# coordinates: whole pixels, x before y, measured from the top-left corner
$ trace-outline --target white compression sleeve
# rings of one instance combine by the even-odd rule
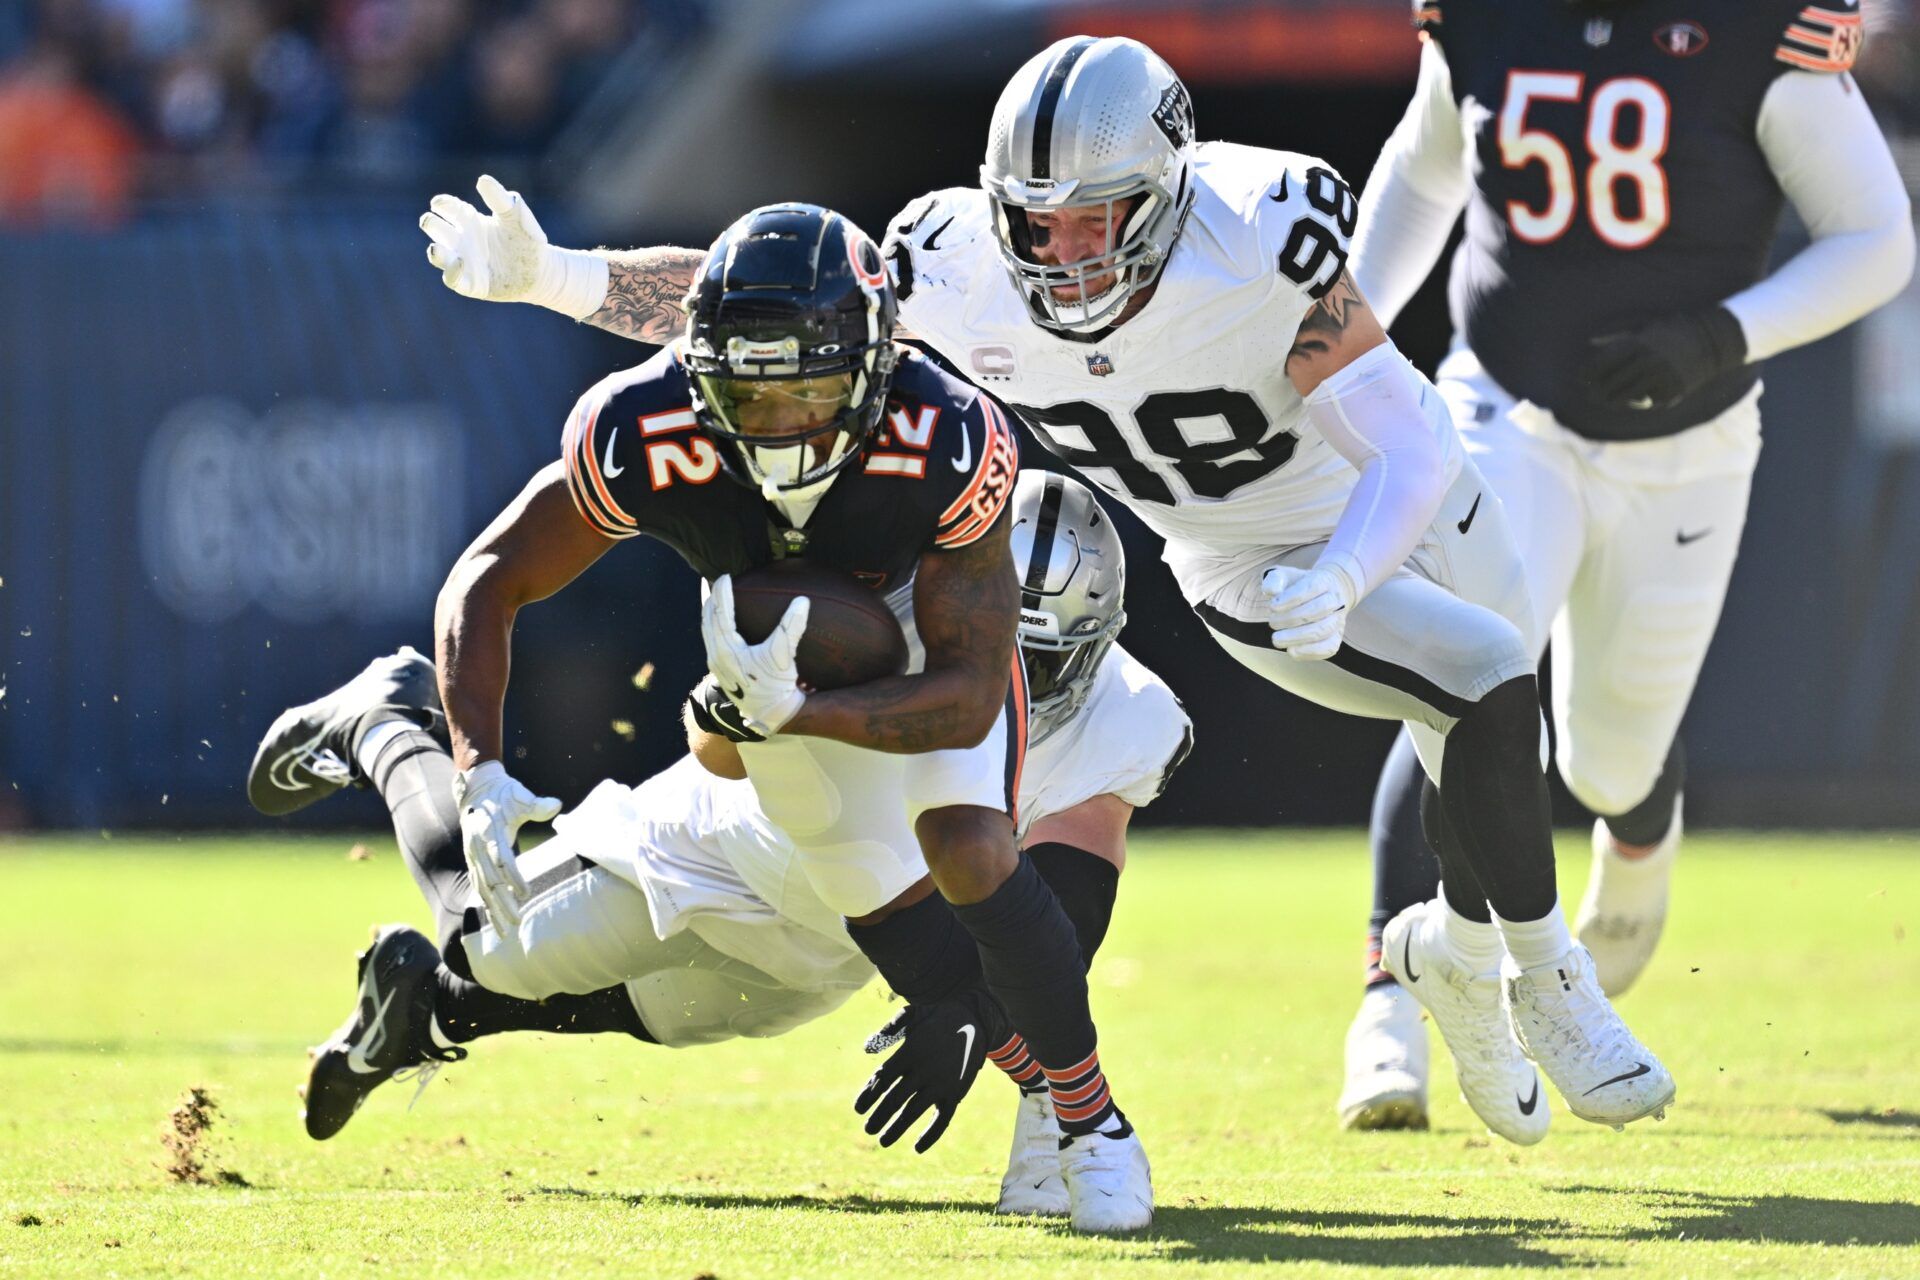
[[[1746,335],[1749,361],[1756,361],[1830,334],[1891,299],[1905,286],[1913,270],[1915,251],[1909,199],[1885,140],[1851,76],[1791,70],[1774,81],[1763,102],[1756,135],[1773,173],[1812,236],[1813,242],[1764,279],[1725,302]]]
[[[1307,416],[1329,444],[1361,473],[1317,566],[1344,575],[1352,586],[1351,598],[1356,601],[1402,566],[1439,509],[1447,484],[1445,454],[1439,431],[1452,429],[1441,398],[1390,342],[1383,342],[1325,380],[1305,400]]]
[[[1437,43],[1428,39],[1423,46],[1418,83],[1410,106],[1381,153],[1364,188],[1350,264],[1359,290],[1383,325],[1390,324],[1432,270],[1470,193],[1466,141],[1445,58]]]

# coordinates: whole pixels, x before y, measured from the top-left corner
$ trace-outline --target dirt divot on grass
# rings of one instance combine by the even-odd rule
[[[190,1087],[169,1115],[168,1126],[161,1139],[168,1156],[164,1171],[170,1181],[189,1185],[252,1186],[244,1176],[236,1172],[219,1168],[211,1134],[220,1109],[210,1090],[204,1084]]]

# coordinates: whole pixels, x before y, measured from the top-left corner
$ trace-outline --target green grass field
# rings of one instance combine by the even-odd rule
[[[391,1085],[333,1142],[310,1143],[297,1121],[305,1049],[345,1016],[354,986],[351,960],[373,922],[425,916],[391,845],[349,861],[346,841],[14,839],[0,853],[7,905],[0,954],[0,1273],[11,1276],[654,1276],[939,1277],[1389,1274],[1580,1268],[1652,1276],[1920,1276],[1920,840],[1730,836],[1694,839],[1678,872],[1679,907],[1653,971],[1622,1007],[1677,1075],[1680,1099],[1665,1121],[1614,1133],[1558,1114],[1545,1144],[1522,1151],[1485,1136],[1439,1065],[1430,1134],[1344,1135],[1333,1123],[1342,1034],[1354,1002],[1367,865],[1358,835],[1200,836],[1138,838],[1113,932],[1092,977],[1108,1072],[1154,1158],[1160,1213],[1148,1234],[1118,1241],[1077,1238],[1060,1226],[991,1216],[1013,1091],[985,1075],[946,1139],[927,1156],[880,1150],[858,1130],[849,1102],[870,1068],[857,1046],[889,1010],[878,992],[783,1040],[671,1052],[609,1038],[507,1037],[482,1044],[407,1110],[411,1084]],[[160,1136],[188,1087],[205,1086],[220,1107],[205,1186],[170,1181]],[[1573,839],[1562,848],[1566,897],[1576,900],[1585,860]]]

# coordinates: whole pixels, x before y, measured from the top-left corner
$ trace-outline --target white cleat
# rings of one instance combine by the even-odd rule
[[[1551,1111],[1537,1074],[1514,1035],[1501,1002],[1501,984],[1499,972],[1473,974],[1456,960],[1441,934],[1443,906],[1437,901],[1411,906],[1388,923],[1382,939],[1382,967],[1429,1011],[1453,1058],[1457,1078],[1467,1104],[1492,1132],[1518,1145],[1532,1145],[1546,1137]]]
[[[1430,1051],[1419,1002],[1396,983],[1384,983],[1368,988],[1345,1040],[1345,1084],[1337,1105],[1342,1128],[1350,1130],[1428,1129],[1427,1090]]]
[[[1043,1092],[1021,1094],[1010,1154],[995,1212],[1003,1214],[1066,1217],[1070,1214],[1070,1199],[1062,1171],[1061,1142],[1063,1135],[1054,1113],[1049,1093]]]
[[[1603,992],[1615,999],[1629,989],[1648,964],[1660,938],[1668,908],[1670,878],[1682,838],[1683,822],[1677,806],[1673,822],[1665,837],[1645,857],[1630,859],[1620,856],[1617,845],[1604,820],[1596,820],[1593,831],[1593,854],[1590,878],[1576,918],[1575,937],[1590,952]]]
[[[1662,1063],[1633,1036],[1600,989],[1590,955],[1578,944],[1558,961],[1519,972],[1507,957],[1504,994],[1514,1033],[1530,1057],[1546,1072],[1576,1117],[1617,1128],[1650,1115],[1660,1116],[1675,1097],[1676,1083]]]
[[[1112,1234],[1144,1229],[1153,1221],[1153,1201],[1150,1168],[1146,1153],[1130,1124],[1116,1113],[1119,1128],[1112,1132],[1064,1138],[1058,1155],[1069,1198],[1072,1228],[1083,1233]]]

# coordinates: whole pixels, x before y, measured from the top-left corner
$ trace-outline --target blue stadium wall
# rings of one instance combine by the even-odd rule
[[[530,308],[483,305],[451,295],[424,264],[410,209],[157,216],[115,235],[0,237],[0,828],[234,825],[254,822],[240,784],[258,734],[282,707],[314,695],[400,643],[430,649],[432,599],[451,559],[557,447],[560,423],[581,388],[647,352]],[[1774,362],[1768,375],[1767,440],[1740,569],[1687,730],[1696,780],[1690,805],[1704,823],[1920,823],[1920,682],[1915,678],[1920,482],[1913,449],[1871,442],[1858,428],[1855,338],[1840,338]],[[535,785],[577,799],[601,776],[643,777],[678,753],[677,701],[701,671],[693,576],[665,549],[630,542],[519,624],[508,720],[513,767]],[[1152,543],[1128,520],[1133,566],[1126,645],[1174,683],[1199,724],[1196,752],[1151,820],[1214,824],[1358,820],[1391,729],[1331,715],[1257,683],[1214,649],[1173,590]],[[377,823],[378,803],[363,795],[314,811],[326,825]]]

